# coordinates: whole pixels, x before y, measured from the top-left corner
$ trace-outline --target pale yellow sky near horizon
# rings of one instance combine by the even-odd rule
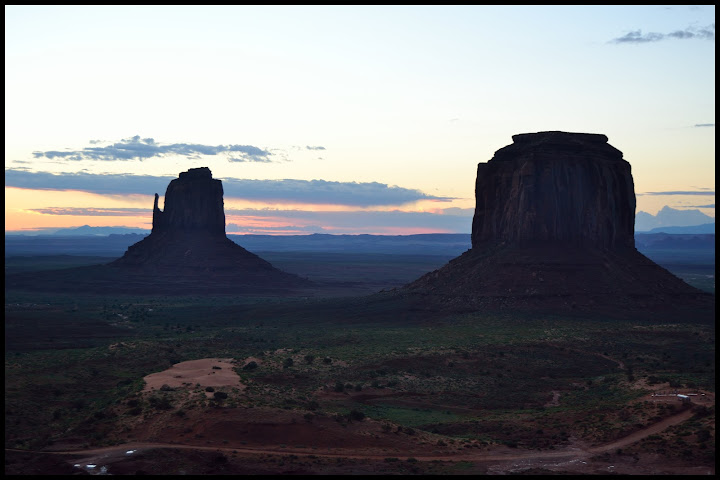
[[[632,166],[638,210],[654,214],[661,208],[698,209],[714,218],[715,160],[714,97],[715,93],[714,6],[474,6],[5,6],[6,54],[5,200],[6,230],[80,226],[141,226],[148,218],[123,208],[151,208],[152,193],[134,196],[114,182],[112,195],[52,191],[64,181],[87,173],[87,182],[75,184],[90,193],[103,183],[102,173],[173,177],[189,168],[209,165],[215,178],[277,180],[277,186],[309,189],[319,180],[331,183],[322,202],[302,207],[297,192],[284,199],[284,205],[307,209],[308,218],[266,218],[257,230],[277,234],[282,222],[295,221],[299,231],[352,232],[352,228],[314,214],[323,205],[352,203],[351,196],[373,192],[376,210],[401,210],[395,224],[364,214],[357,217],[357,233],[440,231],[463,228],[463,221],[448,222],[448,208],[473,208],[476,164],[490,160],[495,151],[511,143],[514,134],[553,130],[604,134]],[[105,215],[84,215],[80,208],[105,208]],[[278,204],[255,202],[271,209]],[[685,196],[666,192],[694,192]]]

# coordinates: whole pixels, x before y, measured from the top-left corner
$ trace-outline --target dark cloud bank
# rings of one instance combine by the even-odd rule
[[[450,201],[450,197],[440,197],[426,194],[418,190],[394,186],[376,182],[359,183],[318,180],[297,180],[293,179],[273,180],[258,180],[227,178],[222,180],[225,196],[250,200],[316,204],[333,204],[363,207],[405,204],[420,200]],[[150,195],[157,193],[163,195],[169,182],[176,177],[112,174],[67,173],[55,174],[44,172],[30,172],[18,169],[5,169],[5,185],[11,187],[46,190],[76,190],[105,195],[122,195],[139,194]]]

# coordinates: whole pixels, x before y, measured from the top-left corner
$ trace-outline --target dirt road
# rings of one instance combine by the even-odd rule
[[[506,473],[531,468],[577,468],[588,465],[591,458],[605,452],[611,452],[688,420],[693,414],[692,410],[688,409],[667,418],[633,434],[604,445],[589,447],[576,445],[560,450],[536,451],[524,451],[503,447],[491,450],[454,452],[444,454],[412,455],[417,461],[488,462],[500,462],[492,467],[493,473]],[[245,446],[203,446],[166,443],[129,443],[108,447],[70,451],[41,452],[47,454],[65,455],[73,458],[72,462],[93,473],[98,473],[98,468],[125,460],[143,450],[154,449],[173,449],[221,452],[238,456],[277,455],[293,455],[299,457],[312,456],[316,457],[373,460],[384,460],[388,455],[367,454],[354,450],[321,451],[297,448],[289,448],[280,445],[269,447],[256,448]],[[410,457],[397,456],[401,460],[406,460]],[[5,451],[20,451],[7,449]]]

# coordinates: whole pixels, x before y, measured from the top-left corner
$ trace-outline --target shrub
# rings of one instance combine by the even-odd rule
[[[249,363],[242,367],[244,371],[245,370],[252,370],[258,367],[257,363],[254,361],[250,361]]]
[[[314,362],[315,356],[313,355],[309,355],[309,354],[304,356],[304,359],[307,364],[311,364]]]
[[[292,366],[293,366],[294,362],[292,358],[286,358],[283,362],[283,368],[288,368]]]
[[[339,382],[336,382],[334,389],[335,392],[343,392],[345,387],[345,386],[342,382],[338,381]]]
[[[228,394],[224,392],[216,391],[218,392],[214,392],[214,398],[217,400],[223,400],[228,398]]]
[[[157,409],[162,410],[168,410],[172,408],[169,398],[162,396],[164,397],[150,397],[149,400],[150,404]]]
[[[208,392],[213,392],[215,391],[214,387],[210,386],[209,386],[205,388],[205,391]]]
[[[326,357],[323,359],[323,363],[326,364],[330,364],[332,363],[332,359],[328,357]]]
[[[365,416],[364,412],[357,410],[353,409],[349,414],[349,416],[352,420],[361,421],[365,418]]]

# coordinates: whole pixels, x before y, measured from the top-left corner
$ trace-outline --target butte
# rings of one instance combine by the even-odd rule
[[[107,265],[125,284],[122,289],[170,293],[232,293],[281,292],[287,289],[310,286],[309,281],[295,275],[279,270],[266,261],[235,243],[226,236],[222,180],[212,178],[210,168],[200,167],[180,173],[178,178],[171,181],[166,190],[164,210],[159,209],[157,192],[154,201],[152,230],[150,235],[130,247],[122,257]]]
[[[476,205],[472,226],[471,249],[440,268],[395,291],[425,308],[446,310],[525,309],[638,317],[639,312],[653,316],[670,314],[679,322],[695,312],[703,317],[714,309],[714,296],[690,286],[637,251],[633,242],[636,201],[630,165],[619,150],[610,145],[605,135],[548,131],[513,135],[513,143],[496,151],[492,159],[478,165],[475,189]]]

